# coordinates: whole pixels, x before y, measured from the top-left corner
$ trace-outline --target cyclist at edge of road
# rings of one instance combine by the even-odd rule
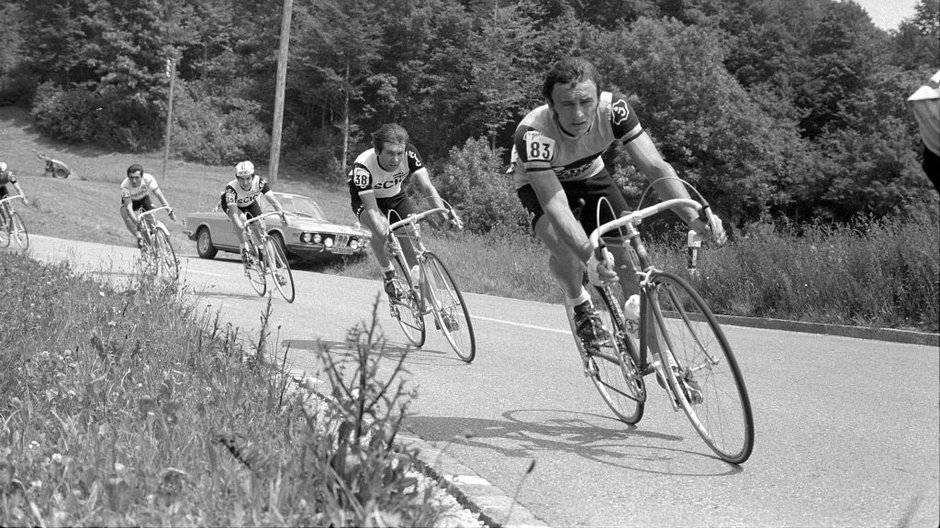
[[[154,209],[150,196],[152,192],[157,197],[163,206],[170,207],[166,198],[152,175],[144,172],[143,167],[139,164],[131,164],[127,170],[127,176],[120,185],[121,197],[121,215],[126,227],[130,233],[136,237],[137,247],[142,250],[145,246],[143,235],[138,229],[138,223],[139,219],[137,215],[138,211],[148,211]],[[170,219],[176,221],[176,215],[171,207],[168,211]]]
[[[387,123],[371,134],[373,147],[358,156],[348,173],[348,185],[353,213],[359,221],[370,229],[373,241],[382,241],[371,245],[376,260],[384,276],[384,290],[392,301],[398,301],[403,293],[395,277],[395,271],[385,244],[389,233],[388,212],[393,211],[393,222],[419,212],[413,200],[404,192],[402,185],[412,175],[424,192],[434,202],[433,207],[444,207],[443,203],[416,148],[410,143],[407,131],[399,124]],[[401,246],[413,275],[417,260],[409,237],[400,237]]]
[[[12,170],[9,170],[6,162],[0,161],[0,199],[4,199],[10,195],[8,185],[12,185],[19,195],[23,197],[23,202],[25,206],[29,203]],[[0,211],[0,225],[6,225],[10,218],[8,205],[4,203]]]
[[[579,338],[586,347],[597,347],[609,338],[582,282],[586,265],[590,282],[595,285],[619,280],[614,265],[634,269],[631,260],[623,249],[607,253],[603,260],[597,259],[587,235],[598,226],[597,202],[604,197],[617,214],[629,210],[624,197],[607,170],[601,157],[603,152],[614,143],[623,144],[637,168],[650,182],[657,181],[653,187],[662,199],[690,198],[673,167],[664,160],[624,96],[601,90],[602,81],[595,66],[584,58],[565,58],[556,63],[544,78],[542,90],[546,103],[528,113],[518,125],[514,134],[511,162],[517,194],[530,219],[533,230],[549,251],[549,269],[564,290],[566,306],[572,309],[574,325]],[[711,226],[699,219],[695,208],[674,208],[680,218],[703,238],[712,237],[717,243],[724,243],[726,236],[720,219],[715,215]],[[627,305],[640,288],[631,270],[620,282]],[[631,330],[634,334],[638,322],[632,319]],[[608,215],[599,222],[614,220]],[[577,219],[574,213],[581,208]]]
[[[275,198],[267,181],[256,173],[254,164],[247,160],[238,163],[235,167],[235,179],[226,184],[221,195],[221,208],[227,215],[235,227],[235,232],[240,242],[242,262],[249,262],[249,242],[245,236],[245,221],[261,215],[262,210],[258,200],[258,196],[263,196],[275,209],[280,214],[282,225],[288,225],[288,221],[280,202]],[[262,219],[258,226],[262,233],[266,229]]]

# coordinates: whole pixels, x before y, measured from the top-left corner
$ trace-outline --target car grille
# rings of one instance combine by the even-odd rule
[[[334,247],[347,247],[349,240],[350,236],[343,234],[337,234],[334,243]]]

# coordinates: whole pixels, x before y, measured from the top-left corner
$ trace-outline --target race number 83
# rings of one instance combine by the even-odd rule
[[[527,157],[529,161],[538,160],[551,160],[553,153],[554,142],[550,140],[545,141],[544,135],[538,138],[527,138]]]

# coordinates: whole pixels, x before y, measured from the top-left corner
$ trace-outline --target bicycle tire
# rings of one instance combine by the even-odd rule
[[[427,278],[425,283],[428,291],[425,298],[432,305],[436,324],[458,357],[463,361],[469,363],[475,359],[476,349],[475,337],[470,316],[461,291],[448,270],[439,257],[430,252],[424,252],[424,264]]]
[[[153,248],[155,251],[155,256],[158,274],[162,270],[165,274],[173,280],[177,280],[179,275],[179,264],[173,247],[170,240],[167,232],[162,229],[158,228],[154,230],[154,243]]]
[[[11,221],[12,215],[7,215],[6,222],[0,225],[0,247],[8,247],[11,242],[11,235],[12,225]]]
[[[266,238],[264,244],[268,257],[267,261],[275,287],[281,295],[288,303],[292,303],[295,299],[295,285],[291,270],[286,257],[277,243],[270,238]]]
[[[259,296],[264,296],[267,290],[266,279],[266,265],[263,259],[259,258],[258,250],[252,245],[249,251],[252,258],[248,261],[243,260],[243,265],[250,284]]]
[[[593,302],[600,315],[604,325],[611,334],[612,338],[608,346],[603,348],[595,355],[603,361],[594,361],[598,372],[591,378],[607,405],[620,420],[631,425],[638,423],[643,417],[647,394],[644,380],[636,361],[636,351],[627,334],[621,309],[622,303],[613,289],[620,286],[590,287]]]
[[[661,352],[662,365],[668,365],[667,349],[675,360],[674,368],[662,368],[665,376],[677,399],[693,426],[705,442],[719,457],[733,464],[741,464],[749,458],[753,450],[754,436],[753,414],[742,374],[728,342],[713,313],[698,293],[682,278],[667,272],[657,272],[651,277],[652,287],[647,291],[654,294],[649,300],[654,319],[660,330],[665,347]]]
[[[15,242],[24,251],[28,249],[29,245],[29,236],[25,224],[19,214],[15,211],[11,213],[10,220],[10,229],[9,243]]]
[[[407,263],[402,254],[395,254],[390,260],[395,268],[396,278],[404,287],[401,300],[397,302],[390,301],[390,310],[392,315],[397,321],[408,340],[416,347],[422,347],[426,339],[426,327],[423,314],[423,304],[417,292],[417,287],[413,282]]]

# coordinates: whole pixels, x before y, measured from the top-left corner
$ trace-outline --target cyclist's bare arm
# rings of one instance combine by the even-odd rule
[[[282,206],[279,202],[274,196],[272,192],[268,192],[263,194],[263,195],[274,208],[277,212],[281,213],[282,221],[286,223],[286,218],[284,215],[284,211]]]
[[[436,188],[431,181],[427,170],[423,168],[415,172],[414,172],[412,176],[421,188],[424,196],[432,197],[433,203],[429,205],[435,208],[440,207],[446,207],[439,194]]]
[[[26,198],[25,194],[20,186],[18,182],[13,182],[13,186],[22,198],[24,205],[28,205],[29,202]]]
[[[530,183],[534,190],[542,207],[546,220],[550,222],[555,231],[558,238],[567,247],[583,262],[588,260],[592,249],[588,237],[580,223],[575,218],[568,204],[567,196],[556,176],[552,174],[541,174],[530,178]]]
[[[684,185],[680,182],[674,169],[669,163],[664,160],[648,135],[644,133],[625,145],[627,150],[637,167],[644,175],[649,182],[656,182],[653,186],[661,199],[682,198],[686,199],[690,197]],[[707,227],[698,219],[698,212],[693,208],[684,206],[673,211],[691,228],[697,230]]]
[[[169,217],[175,221],[175,214],[173,210],[170,206],[168,202],[161,189],[158,187],[152,191],[157,197],[160,201],[162,205],[169,208],[168,213]]]

